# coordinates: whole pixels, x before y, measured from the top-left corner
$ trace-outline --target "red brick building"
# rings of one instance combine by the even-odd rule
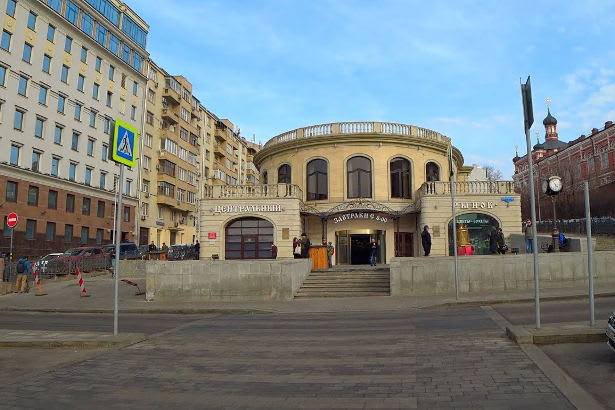
[[[556,218],[561,219],[585,218],[583,185],[585,181],[589,181],[590,199],[592,216],[615,216],[615,127],[612,121],[607,121],[602,129],[593,128],[589,136],[583,135],[567,143],[559,140],[557,129],[557,121],[549,112],[543,123],[545,130],[545,142],[534,145],[531,155],[534,163],[536,210],[538,220],[549,220],[553,218],[552,198],[542,193],[542,182],[552,175],[557,175],[562,178],[563,186],[562,192],[556,197]],[[522,215],[524,219],[530,218],[529,171],[527,155],[521,157],[517,155],[512,159],[515,166],[514,182],[516,190],[521,194]]]

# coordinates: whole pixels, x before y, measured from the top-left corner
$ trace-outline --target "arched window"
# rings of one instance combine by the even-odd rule
[[[225,259],[260,259],[272,257],[271,248],[273,241],[273,225],[268,221],[260,218],[252,217],[248,217],[235,220],[228,224],[225,231]]]
[[[426,165],[426,180],[427,182],[436,181],[440,181],[440,168],[436,163],[432,162],[428,162]]]
[[[262,175],[262,184],[268,184],[268,175],[267,171],[264,171]]]
[[[282,164],[278,169],[278,183],[290,184],[291,182],[291,169],[290,165],[286,164]]]
[[[394,158],[390,163],[391,196],[393,198],[412,198],[411,189],[411,176],[410,161],[404,158]]]
[[[315,159],[307,163],[307,200],[326,200],[328,197],[328,169],[327,162],[322,159]]]
[[[348,198],[368,198],[372,197],[371,159],[361,156],[357,156],[348,160],[347,165]]]

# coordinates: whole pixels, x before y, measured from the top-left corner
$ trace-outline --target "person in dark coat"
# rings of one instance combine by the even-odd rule
[[[308,258],[309,256],[309,249],[311,245],[311,243],[309,239],[306,234],[307,233],[302,233],[300,241],[301,247],[301,258]]]
[[[497,242],[498,236],[497,231],[495,227],[492,227],[492,229],[489,236],[489,245],[490,253],[492,254],[496,254],[498,253],[498,249]]]
[[[429,229],[428,225],[425,225],[424,228],[423,232],[421,234],[421,240],[424,251],[424,256],[429,256],[431,248],[431,236],[427,229]]]

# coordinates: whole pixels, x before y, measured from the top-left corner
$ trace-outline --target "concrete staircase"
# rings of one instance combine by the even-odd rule
[[[295,296],[297,298],[336,297],[386,296],[390,296],[390,270],[388,265],[377,266],[375,267],[364,265],[357,265],[353,266],[347,266],[337,267],[327,270],[313,270],[308,276]]]

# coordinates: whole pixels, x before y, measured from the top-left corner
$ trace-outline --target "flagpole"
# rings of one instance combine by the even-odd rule
[[[453,252],[454,250],[454,264],[455,286],[455,296],[457,301],[459,298],[459,288],[458,265],[458,254],[457,250],[456,229],[455,199],[455,186],[454,181],[453,162],[452,153],[453,149],[452,146],[452,142],[449,142],[449,175],[451,198],[452,220]]]

